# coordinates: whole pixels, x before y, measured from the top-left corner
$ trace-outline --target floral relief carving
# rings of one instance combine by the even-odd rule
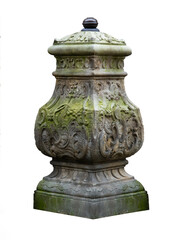
[[[68,81],[60,79],[57,83],[55,89],[55,94],[58,96],[69,98],[69,99],[74,98],[80,98],[84,99],[85,98],[89,95],[89,91],[90,87],[89,82],[84,82],[81,84],[76,80],[70,80]]]
[[[123,81],[121,80],[105,80],[107,81],[101,80],[96,80],[98,81],[94,81],[94,88],[98,95],[104,98],[104,97],[109,100],[118,100],[125,95],[125,89],[124,91]]]
[[[107,118],[110,117],[106,115],[104,119],[104,124],[103,129],[101,125],[101,131],[99,139],[100,149],[100,151],[103,157],[111,159],[119,159],[124,157],[128,157],[136,152],[141,148],[143,141],[143,129],[142,124],[137,121],[136,117],[132,115],[133,116],[127,116],[127,118],[123,120],[117,120],[113,121],[112,118]]]
[[[66,130],[66,128],[52,131],[52,132],[47,129],[47,128],[42,130],[41,133],[41,142],[42,146],[39,147],[44,149],[42,150],[45,151],[47,155],[49,155],[53,157],[63,158],[64,157],[74,159],[80,159],[84,157],[86,153],[87,149],[87,139],[85,129],[84,131],[82,127],[80,130],[76,124],[72,122],[68,127]]]
[[[75,44],[79,43],[84,44],[90,43],[107,44],[112,44],[125,45],[125,44],[124,40],[120,40],[113,37],[105,33],[99,32],[89,32],[85,31],[87,32],[78,32],[65,37],[61,39],[55,39],[54,44],[55,45],[64,44],[62,43],[69,44]]]
[[[44,153],[49,156],[60,158],[85,159],[89,157],[89,150],[93,138],[95,139],[94,146],[97,159],[102,160],[110,160],[123,159],[133,154],[139,150],[143,142],[143,128],[138,110],[127,101],[122,80],[95,80],[88,82],[89,81],[68,80],[58,79],[54,93],[50,101],[41,108],[38,115],[36,123],[36,143],[39,149]],[[94,109],[94,105],[93,100],[90,96],[90,90],[93,87],[97,101],[98,107],[96,111]],[[96,123],[97,129],[96,133],[93,132],[93,123]]]
[[[123,59],[118,57],[57,57],[57,69],[116,69],[123,70],[124,64]]]

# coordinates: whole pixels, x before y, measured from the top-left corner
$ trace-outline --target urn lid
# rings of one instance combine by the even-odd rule
[[[55,39],[53,45],[48,50],[49,53],[53,55],[77,55],[110,55],[123,56],[127,56],[131,54],[131,49],[125,44],[124,40],[120,40],[113,37],[105,33],[100,32],[97,28],[98,23],[96,19],[91,17],[92,18],[86,18],[83,22],[83,24],[84,28],[80,31],[64,37],[60,39]]]
[[[107,75],[120,76],[124,76],[128,75],[123,70],[124,63],[123,61],[125,57],[131,54],[131,50],[126,44],[123,40],[119,40],[105,33],[100,32],[98,28],[97,29],[98,23],[95,18],[86,18],[83,22],[83,29],[79,32],[69,35],[60,39],[55,39],[53,45],[48,50],[48,52],[56,57],[57,61],[57,67],[55,72],[53,72],[53,75],[58,76],[103,76]]]

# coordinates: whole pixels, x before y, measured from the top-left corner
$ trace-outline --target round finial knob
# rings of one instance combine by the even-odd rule
[[[95,18],[91,17],[87,17],[89,18],[84,19],[83,23],[82,23],[84,27],[81,31],[99,31],[96,27],[98,26],[98,22]]]

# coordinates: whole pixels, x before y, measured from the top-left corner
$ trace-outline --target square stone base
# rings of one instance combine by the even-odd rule
[[[80,197],[50,192],[36,190],[34,196],[34,208],[36,209],[65,214],[70,215],[83,217],[93,219],[109,216],[117,215],[127,213],[139,211],[148,210],[149,208],[148,199],[148,195],[146,191],[142,191],[131,193],[122,194],[114,196],[95,198],[97,199],[90,198]]]

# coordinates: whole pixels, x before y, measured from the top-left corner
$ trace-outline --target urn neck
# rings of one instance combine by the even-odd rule
[[[91,76],[95,77],[102,76],[107,77],[111,76],[118,77],[124,77],[128,74],[124,71],[124,59],[123,57],[111,56],[63,56],[65,57],[60,56],[56,56],[56,71],[52,74],[55,76],[83,76],[81,77]]]

